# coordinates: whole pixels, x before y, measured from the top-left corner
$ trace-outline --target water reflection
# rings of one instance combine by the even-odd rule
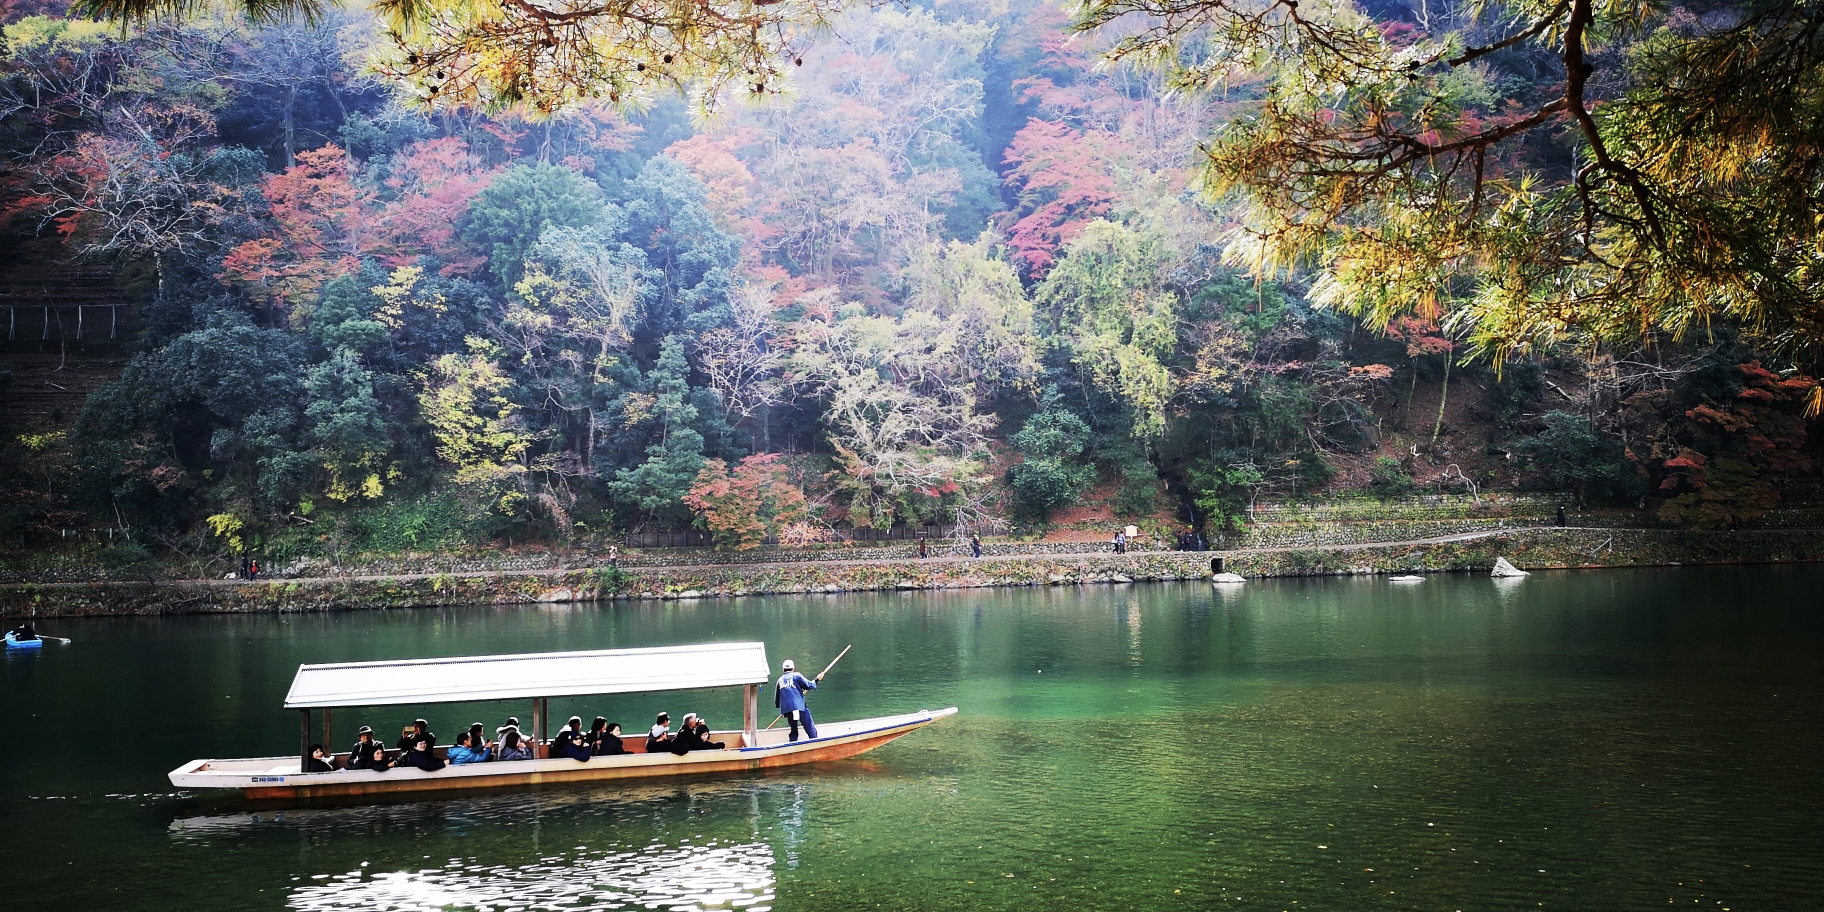
[[[286,902],[293,909],[492,910],[744,909],[759,912],[769,909],[776,895],[773,848],[762,839],[762,799],[785,806],[771,813],[790,825],[802,812],[803,786],[751,781],[557,790],[535,793],[510,793],[382,805],[239,811],[173,819],[168,830],[174,842],[201,846],[255,832],[291,831],[311,843],[332,834],[382,838],[389,832],[421,838],[436,831],[456,835],[489,833],[495,836],[433,866],[398,869],[395,864],[362,862],[346,870],[302,876]],[[535,858],[501,863],[502,839],[517,824],[530,824],[547,837],[595,843],[534,852]],[[619,839],[601,845],[603,829],[587,824],[616,820],[645,820],[651,840],[635,846]],[[713,807],[724,812],[719,825],[672,834],[664,821],[697,820]]]
[[[361,867],[294,890],[287,907],[302,910],[378,909],[433,912],[450,909],[598,910],[645,909],[687,910],[710,909],[744,909],[759,912],[771,909],[776,887],[771,849],[761,841],[724,845],[713,842],[703,845],[654,846],[600,850],[577,849],[518,866],[492,865],[454,858],[441,867],[407,871],[373,871]]]

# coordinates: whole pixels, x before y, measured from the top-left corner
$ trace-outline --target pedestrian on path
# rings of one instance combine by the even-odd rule
[[[927,546],[926,539],[921,535],[918,540],[918,557],[924,560],[927,556]]]
[[[981,543],[978,535],[972,533],[970,540],[971,551],[974,558],[980,558],[982,555]]]

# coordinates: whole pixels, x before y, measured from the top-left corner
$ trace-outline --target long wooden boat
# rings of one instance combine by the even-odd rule
[[[819,724],[819,738],[789,741],[786,729],[758,730],[758,692],[770,675],[762,643],[735,644],[300,666],[285,707],[303,712],[300,757],[193,760],[168,773],[174,787],[240,790],[250,799],[297,799],[390,794],[659,777],[746,773],[855,756],[958,712],[954,707],[873,718]],[[333,755],[334,771],[306,773],[312,710],[322,710],[322,744],[332,744],[331,708],[504,700],[531,697],[536,759],[457,765],[433,772],[412,768],[346,770],[346,754]],[[546,702],[549,697],[730,687],[744,687],[744,729],[712,733],[726,748],[685,753],[645,753],[643,737],[625,738],[626,755],[592,757],[586,761],[548,756]]]

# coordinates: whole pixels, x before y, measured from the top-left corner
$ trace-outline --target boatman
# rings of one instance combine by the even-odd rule
[[[824,676],[820,673],[815,679],[808,679],[795,671],[795,663],[788,659],[782,663],[782,674],[776,685],[775,700],[776,708],[789,720],[790,730],[789,741],[795,742],[798,738],[801,722],[807,738],[814,740],[819,736],[805,701],[805,692],[817,689],[817,683]]]

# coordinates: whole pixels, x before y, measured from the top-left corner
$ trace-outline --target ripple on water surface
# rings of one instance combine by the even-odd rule
[[[120,723],[132,732],[132,761],[104,751],[0,750],[0,849],[19,895],[46,895],[85,909],[610,909],[955,910],[1638,909],[1665,904],[1741,911],[1809,909],[1824,889],[1814,845],[1824,797],[1815,758],[1824,752],[1824,620],[1814,607],[1824,568],[1537,574],[1515,586],[1456,576],[1405,589],[1370,580],[1258,581],[1237,592],[1163,585],[270,617],[130,619],[70,623],[81,646],[0,667],[7,730],[52,736]],[[170,791],[162,772],[196,755],[266,755],[296,745],[298,719],[278,708],[297,663],[736,640],[764,639],[772,656],[811,664],[856,646],[813,700],[819,718],[838,719],[956,704],[961,714],[858,760],[727,782],[545,790],[341,808],[257,810],[222,797]],[[553,717],[606,715],[637,731],[657,708],[739,717],[733,693],[552,701]],[[526,706],[336,711],[337,732],[424,715],[444,734]]]

